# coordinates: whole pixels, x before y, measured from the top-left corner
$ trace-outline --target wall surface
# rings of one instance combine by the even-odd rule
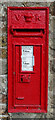
[[[5,0],[5,2],[2,0],[1,0],[0,5],[0,120],[7,120],[11,119],[12,120],[12,118],[33,118],[33,119],[37,118],[41,119],[42,118],[54,118],[55,102],[54,104],[55,98],[55,92],[54,94],[55,86],[55,2],[18,2],[15,0],[15,3],[14,0],[12,2]],[[48,112],[46,113],[38,113],[40,114],[36,113],[8,113],[8,99],[7,94],[8,96],[7,88],[8,90],[7,86],[8,82],[7,75],[7,69],[8,71],[7,64],[7,6],[15,6],[22,7],[20,6],[25,7],[42,7],[42,6],[44,7],[48,6],[49,8],[49,64],[48,79]]]

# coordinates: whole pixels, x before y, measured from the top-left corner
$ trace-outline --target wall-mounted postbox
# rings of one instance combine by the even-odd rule
[[[48,31],[49,13],[49,8],[47,7],[12,7],[8,7],[8,112],[35,112],[33,113],[42,112],[47,112],[47,98],[48,94],[47,90],[48,86]]]

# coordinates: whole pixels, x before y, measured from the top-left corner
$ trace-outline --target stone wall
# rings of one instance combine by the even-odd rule
[[[39,3],[37,2],[14,2],[15,1],[13,0],[13,2],[8,2],[10,1],[6,2],[0,2],[0,120],[5,120],[9,119],[7,120],[14,118],[39,118],[39,119],[44,118],[54,118],[55,102],[54,104],[55,98],[55,93],[53,92],[55,89],[55,22],[54,24],[55,20],[55,2],[42,2],[44,3],[40,2]],[[21,7],[19,6],[26,7],[35,7],[33,6],[37,7],[48,6],[49,8],[49,65],[48,80],[48,113],[8,113],[8,99],[7,94],[8,96],[7,87],[7,82],[8,84],[7,77],[7,68],[8,70],[7,65],[7,6],[16,6]],[[2,1],[4,0],[0,0]]]

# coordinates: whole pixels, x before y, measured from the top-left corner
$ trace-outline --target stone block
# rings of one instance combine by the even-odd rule
[[[50,73],[54,75],[55,73],[55,59],[51,60],[50,61]]]
[[[55,95],[53,95],[53,102],[54,104],[53,103],[53,108],[55,108]]]
[[[55,33],[54,35],[55,31],[55,24],[54,26],[55,17],[50,17],[50,21],[49,34],[49,46],[50,50],[49,48],[49,53],[51,57],[51,58],[55,58]]]
[[[46,2],[43,1],[41,2],[39,2],[39,6],[42,7],[50,7],[50,2],[48,1],[49,2],[44,1]]]
[[[13,120],[8,117],[2,117],[2,119],[0,120]]]
[[[2,104],[1,102],[0,107],[0,114],[3,114],[6,110],[6,104]]]
[[[53,17],[49,15],[49,31],[52,32],[53,32],[53,25],[54,17]]]
[[[7,95],[3,94],[2,95],[2,103],[7,103]]]
[[[0,59],[0,75],[8,73],[7,72],[7,59]]]
[[[6,33],[6,27],[8,27],[4,25],[1,29],[2,33]]]
[[[0,93],[0,103],[2,103],[2,94]],[[0,91],[1,92],[1,91]]]
[[[49,86],[49,91],[52,91],[53,89],[53,78],[49,78],[51,79]]]
[[[51,47],[50,45],[49,54],[51,58],[49,59],[54,59],[55,57],[55,49],[53,47],[52,49],[52,45]]]
[[[0,36],[4,35],[5,33],[6,35],[6,27],[5,25],[2,29],[0,26]]]
[[[7,96],[7,95],[1,92],[0,97],[0,104],[4,104],[2,103],[7,104],[8,101]]]
[[[11,1],[2,2],[1,6],[2,5],[4,9],[4,12],[8,11],[7,10],[7,6],[16,6],[20,7],[24,5],[23,4],[22,2],[17,2],[17,0],[15,1],[13,0],[13,2]]]
[[[39,3],[34,2],[36,3],[32,2],[23,2],[22,5],[24,7],[35,7],[39,6]]]
[[[5,16],[5,12],[3,4],[0,4],[0,17]]]
[[[51,2],[50,7],[50,11],[51,15],[55,16],[55,1],[53,2]]]
[[[2,59],[0,59],[0,76],[2,73]]]
[[[44,114],[39,113],[41,114],[35,113],[12,113],[12,118],[17,119],[17,118],[22,119],[22,118],[25,119],[25,118],[27,119],[31,118],[29,119],[39,118],[43,118],[44,116]]]
[[[7,48],[0,47],[0,58],[7,58]]]
[[[4,36],[0,36],[0,47],[4,47],[7,46],[7,39],[5,34]]]
[[[2,95],[1,100],[1,101],[5,103],[7,98],[7,75],[3,75],[1,76],[0,74],[0,85],[1,91],[0,89],[0,94],[2,94],[1,97]]]

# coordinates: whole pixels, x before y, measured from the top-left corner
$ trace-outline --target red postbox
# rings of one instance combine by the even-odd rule
[[[27,112],[36,113],[47,112],[47,108],[48,84],[48,37],[49,29],[48,31],[49,17],[49,8],[47,7],[8,7],[8,112]]]

